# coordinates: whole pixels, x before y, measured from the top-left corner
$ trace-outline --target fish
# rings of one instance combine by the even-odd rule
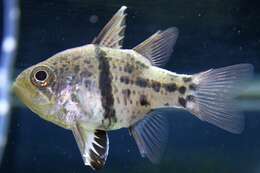
[[[109,150],[109,141],[108,132],[124,128],[129,129],[130,134],[134,139],[142,157],[146,157],[153,163],[159,163],[165,150],[168,137],[169,125],[167,118],[164,114],[166,109],[180,109],[188,112],[203,121],[235,134],[241,133],[244,128],[244,116],[237,108],[235,100],[236,96],[243,88],[242,83],[249,80],[253,74],[253,65],[246,63],[212,69],[192,74],[178,74],[162,68],[170,58],[180,31],[175,27],[171,27],[165,30],[160,30],[138,45],[131,49],[122,49],[126,23],[126,6],[122,6],[90,44],[68,49],[57,53],[49,58],[30,67],[21,72],[14,82],[12,88],[16,96],[33,112],[45,120],[65,129],[72,131],[85,165],[89,166],[95,170],[103,168],[107,159]]]

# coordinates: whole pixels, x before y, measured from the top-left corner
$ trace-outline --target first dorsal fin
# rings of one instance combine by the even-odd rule
[[[175,44],[179,33],[177,28],[175,27],[171,27],[164,31],[158,31],[150,37],[132,49],[139,53],[145,57],[150,61],[152,65],[161,67],[162,66],[166,64],[169,58],[173,51],[173,47]]]
[[[97,37],[92,41],[92,44],[96,44],[107,47],[114,48],[120,48],[122,47],[125,29],[125,18],[126,14],[123,12],[125,11],[127,7],[126,6],[122,6],[112,18],[105,26],[101,31]]]

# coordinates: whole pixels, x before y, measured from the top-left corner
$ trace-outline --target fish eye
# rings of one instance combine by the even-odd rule
[[[36,72],[34,78],[35,76],[35,79],[40,81],[44,81],[48,76],[47,72],[43,70],[38,71]]]
[[[49,67],[45,66],[38,66],[34,68],[31,73],[30,78],[31,81],[35,86],[40,87],[46,87],[50,85],[50,84],[53,80],[54,76],[53,72]]]

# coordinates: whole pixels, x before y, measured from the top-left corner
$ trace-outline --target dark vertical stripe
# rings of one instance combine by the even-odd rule
[[[108,119],[109,121],[109,126],[111,123],[111,121],[115,121],[116,120],[114,106],[113,108],[114,102],[114,98],[112,93],[112,89],[111,82],[112,82],[110,70],[110,65],[108,60],[106,57],[106,53],[102,51],[98,48],[96,48],[96,53],[99,63],[100,76],[99,77],[99,88],[101,92],[102,101],[102,105],[104,109],[104,119]]]

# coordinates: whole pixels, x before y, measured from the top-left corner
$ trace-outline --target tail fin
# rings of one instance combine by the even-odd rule
[[[242,88],[242,82],[249,79],[252,75],[253,71],[253,66],[250,64],[240,64],[216,69],[212,69],[198,74],[193,75],[193,84],[190,85],[191,95],[187,97],[187,109],[201,120],[206,121],[232,133],[241,133],[244,128],[244,117],[241,112],[238,111],[237,106],[234,99],[238,93]]]

